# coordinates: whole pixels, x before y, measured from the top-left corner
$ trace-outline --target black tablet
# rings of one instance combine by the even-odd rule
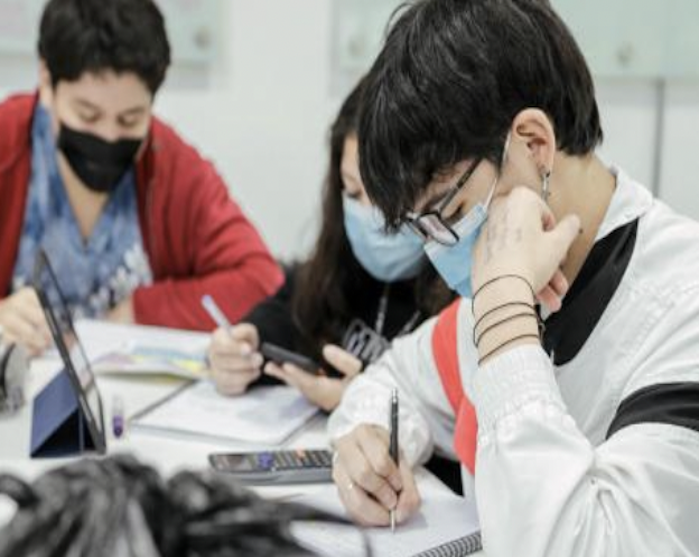
[[[55,343],[72,384],[95,449],[99,453],[106,452],[106,438],[105,434],[102,401],[88,360],[75,330],[70,312],[46,253],[42,249],[37,255],[34,268],[33,282]]]

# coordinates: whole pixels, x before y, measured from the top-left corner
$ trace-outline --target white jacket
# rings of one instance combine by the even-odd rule
[[[486,553],[489,557],[699,556],[699,225],[673,212],[618,170],[616,189],[596,241],[638,218],[637,235],[630,262],[612,298],[574,359],[556,368],[540,347],[530,346],[509,350],[479,369],[472,339],[473,320],[469,302],[461,302],[458,318],[458,357],[463,388],[477,410],[478,436],[475,478],[464,472],[465,492],[476,497]],[[331,439],[337,439],[361,423],[387,424],[390,388],[397,386],[400,392],[400,448],[412,464],[424,462],[434,449],[456,458],[452,447],[455,415],[442,388],[432,353],[433,318],[409,336],[396,340],[388,353],[351,384],[328,424]],[[607,432],[617,412],[621,427],[607,439]]]

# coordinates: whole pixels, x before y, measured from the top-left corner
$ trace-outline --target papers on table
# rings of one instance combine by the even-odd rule
[[[208,371],[205,361],[205,354],[199,350],[189,351],[156,346],[152,344],[129,343],[119,350],[103,355],[92,363],[93,373],[105,375],[168,375],[188,379],[201,379],[208,376]]]
[[[76,328],[90,358],[93,371],[100,375],[126,375],[133,376],[168,375],[188,379],[202,379],[208,375],[205,358],[211,335],[205,333],[141,326],[127,326],[89,320],[82,320],[77,323]]]
[[[147,431],[182,435],[191,437],[235,441],[259,445],[279,445],[283,442],[318,412],[318,408],[310,403],[294,388],[283,386],[255,387],[240,397],[225,397],[217,393],[212,383],[208,381],[201,381],[185,387],[158,404],[136,415],[130,422],[132,428]]]
[[[408,557],[478,532],[479,526],[475,504],[448,491],[432,477],[423,472],[417,479],[422,501],[419,512],[408,522],[397,526],[395,533],[390,532],[390,528],[373,528],[365,530],[375,555],[383,557]],[[295,524],[293,531],[296,536],[304,545],[322,555],[330,557],[362,557],[364,553],[361,536],[357,534],[356,530],[318,523],[306,524]],[[334,487],[328,489],[310,496],[297,499],[294,501],[317,507],[335,514],[346,515]]]

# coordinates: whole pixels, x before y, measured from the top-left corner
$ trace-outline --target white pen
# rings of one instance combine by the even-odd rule
[[[202,297],[201,302],[202,306],[217,325],[217,326],[225,329],[229,334],[231,331],[232,325],[218,305],[217,305],[212,296],[207,294]]]

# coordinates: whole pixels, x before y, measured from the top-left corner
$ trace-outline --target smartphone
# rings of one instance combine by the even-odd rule
[[[215,453],[209,455],[209,462],[216,471],[231,474],[242,483],[256,485],[318,483],[332,482],[332,453],[328,450],[315,449],[305,450],[294,450],[269,451],[242,453]]]
[[[297,353],[291,351],[271,343],[263,342],[260,348],[260,353],[267,359],[280,365],[287,363],[293,364],[307,372],[314,374],[318,374],[321,368],[319,364],[312,359]]]

